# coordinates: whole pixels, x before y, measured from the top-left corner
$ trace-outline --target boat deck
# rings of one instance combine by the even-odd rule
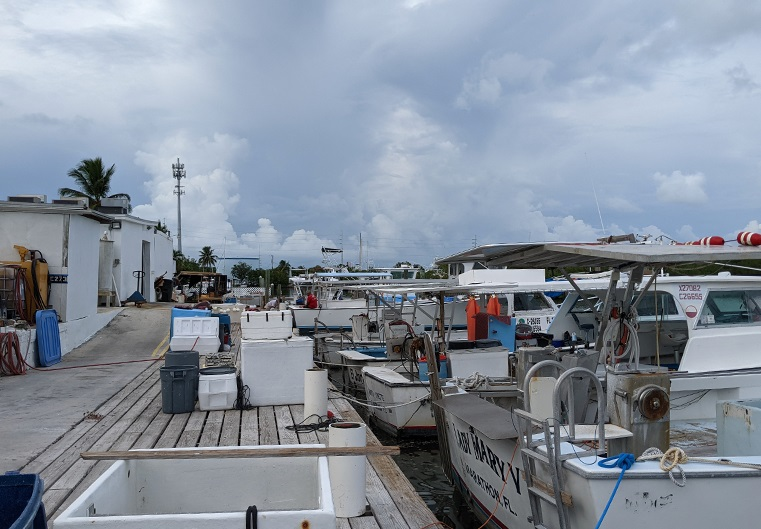
[[[108,451],[154,448],[308,444],[313,443],[328,443],[328,431],[297,432],[287,428],[303,421],[303,405],[288,405],[257,407],[249,410],[195,411],[183,414],[166,414],[162,412],[160,373],[161,360],[150,364],[119,391],[20,469],[22,473],[38,473],[46,485],[43,500],[49,521],[53,520],[111,465],[112,461],[83,460],[80,456],[81,452]],[[337,518],[337,528],[342,529],[415,529],[439,523],[390,456],[368,456],[366,493],[368,508],[364,516],[353,518]],[[327,406],[337,417],[352,421],[361,421],[360,417],[345,398],[331,398]],[[381,444],[368,428],[367,446]]]

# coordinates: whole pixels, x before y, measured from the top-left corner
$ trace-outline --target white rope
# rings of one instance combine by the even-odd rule
[[[673,483],[680,487],[684,487],[686,483],[686,475],[681,465],[691,462],[722,465],[761,471],[761,464],[737,462],[727,459],[714,459],[694,457],[688,457],[681,448],[673,447],[669,448],[665,453],[657,448],[651,447],[644,451],[637,461],[646,461],[659,460],[659,466],[661,470],[667,471]],[[680,482],[674,476],[674,471],[678,471],[681,476]]]
[[[381,409],[390,409],[402,407],[417,403],[425,400],[430,398],[430,393],[404,403],[392,403],[381,405],[374,405],[366,402],[360,401],[344,393],[337,390],[332,389],[329,391],[333,391],[340,394],[344,398],[349,401],[368,408]]]
[[[488,377],[478,372],[474,372],[474,373],[467,377],[463,378],[455,377],[454,382],[457,386],[463,389],[468,390],[473,390],[479,387],[483,386],[488,385],[489,381]]]

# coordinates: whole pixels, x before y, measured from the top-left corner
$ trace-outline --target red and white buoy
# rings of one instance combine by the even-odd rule
[[[725,241],[722,237],[718,236],[712,236],[710,237],[705,237],[691,243],[686,243],[688,244],[706,246],[719,246],[724,245]]]
[[[737,236],[737,242],[742,245],[751,246],[761,246],[761,234],[752,232],[740,232]]]

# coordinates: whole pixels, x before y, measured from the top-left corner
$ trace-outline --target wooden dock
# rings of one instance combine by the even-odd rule
[[[123,388],[22,468],[20,472],[39,474],[45,485],[43,500],[50,523],[111,465],[113,461],[81,459],[81,453],[154,448],[266,445],[328,444],[328,432],[298,432],[288,428],[303,421],[303,405],[260,406],[249,410],[200,411],[182,414],[166,414],[162,413],[160,371],[162,360],[150,364]],[[337,519],[337,529],[417,529],[440,524],[391,457],[386,455],[368,455],[366,495],[368,507],[365,516]],[[342,419],[361,422],[361,418],[344,398],[332,398],[328,404],[329,410]],[[367,446],[381,445],[379,441],[368,428]]]

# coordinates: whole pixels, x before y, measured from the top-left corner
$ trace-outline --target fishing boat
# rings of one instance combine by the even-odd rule
[[[318,299],[318,308],[310,308],[303,304],[291,303],[289,307],[293,314],[295,326],[301,335],[312,334],[318,331],[351,331],[351,316],[368,313],[368,301],[359,289],[350,291],[345,287],[362,285],[391,280],[392,275],[387,272],[361,272],[333,271],[316,273],[305,276],[297,276],[290,278],[297,298],[306,298],[307,293],[312,292]]]
[[[470,337],[452,329],[452,318],[444,311],[444,330],[431,331],[431,343],[442,343],[436,346],[440,376],[459,379],[466,388],[472,383],[473,377],[499,379],[509,376],[511,356],[517,346],[551,345],[549,335],[539,331],[546,330],[552,318],[547,312],[547,307],[553,307],[551,314],[555,314],[557,307],[544,291],[547,287],[542,269],[539,275],[523,275],[524,281],[515,283],[482,281],[486,277],[492,278],[521,277],[500,275],[501,270],[482,270],[490,274],[460,286],[444,282],[415,286],[380,285],[373,288],[377,295],[397,295],[404,291],[416,294],[415,300],[425,294],[433,301],[456,297],[470,299],[485,308],[489,300],[499,302],[491,314],[479,308],[472,319]],[[420,368],[426,369],[425,355],[415,356],[405,352],[402,357],[383,363],[383,358],[370,358],[354,353],[345,353],[338,361],[345,370],[336,374],[354,390],[364,387],[370,407],[369,412],[371,420],[388,433],[401,436],[432,436],[436,434],[436,425],[430,405],[430,385],[425,372],[421,373]],[[580,280],[573,284],[565,280],[554,282],[552,288],[558,291],[573,291],[579,282],[589,288],[602,288],[608,282],[597,278]],[[505,313],[505,307],[517,308],[513,301],[521,299],[535,299],[541,302],[521,306],[527,310]],[[422,337],[420,331],[415,335],[411,326],[409,337]],[[436,312],[427,315],[435,322]],[[509,300],[509,305],[502,300]]]
[[[674,278],[673,285],[656,271],[678,263],[720,263],[761,258],[761,250],[754,247],[635,244],[552,244],[492,245],[479,249],[485,258],[509,266],[599,267],[612,269],[609,288],[597,299],[579,290],[594,323],[595,338],[575,341],[570,348],[517,348],[515,376],[505,384],[468,392],[450,384],[433,397],[440,428],[444,469],[477,517],[494,529],[618,527],[624,529],[647,527],[742,527],[756,524],[756,506],[748,500],[748,492],[761,484],[761,450],[736,450],[737,444],[718,436],[719,454],[710,439],[731,418],[743,423],[746,434],[761,392],[761,355],[757,354],[761,325],[754,321],[756,291],[761,295],[761,280],[725,276]],[[589,331],[583,318],[567,314],[555,330],[582,332]],[[568,298],[566,309],[579,302]],[[624,274],[628,280],[624,285],[617,284]],[[666,346],[662,358],[656,347]]]

